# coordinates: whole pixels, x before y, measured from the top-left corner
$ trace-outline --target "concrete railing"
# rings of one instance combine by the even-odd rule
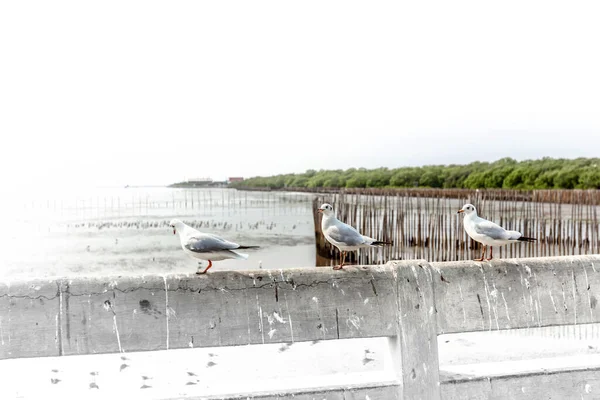
[[[283,270],[215,271],[204,276],[184,275],[46,280],[0,283],[0,359],[161,350],[184,348],[296,342],[348,338],[388,337],[396,364],[397,382],[352,388],[354,392],[371,399],[423,399],[468,398],[535,398],[522,395],[526,386],[538,388],[538,398],[547,398],[548,393],[567,398],[579,398],[590,388],[581,382],[598,381],[598,370],[558,371],[551,376],[515,376],[495,382],[453,379],[440,382],[437,335],[450,333],[594,323],[599,323],[600,255],[525,259],[495,260],[489,263],[467,262],[428,263],[422,260],[393,262],[381,266],[349,267],[339,272],[326,267]],[[271,327],[274,318],[279,322],[275,331]],[[321,393],[332,393],[340,389],[332,388]]]

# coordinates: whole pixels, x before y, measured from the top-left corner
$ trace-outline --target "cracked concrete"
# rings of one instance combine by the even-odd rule
[[[439,380],[436,336],[444,333],[465,332],[600,322],[600,313],[597,308],[600,277],[595,266],[600,263],[600,255],[555,257],[535,259],[507,259],[481,263],[469,261],[430,264],[422,260],[391,262],[384,266],[349,267],[337,272],[328,267],[284,270],[218,271],[204,275],[159,275],[135,277],[117,277],[0,283],[0,358],[131,352],[135,351],[277,343],[289,345],[299,342],[352,338],[388,337],[404,394],[416,398],[435,398]],[[557,308],[557,301],[565,304]]]
[[[170,337],[169,346],[176,348],[188,347],[190,336],[198,337],[193,346],[260,343],[265,333],[259,327],[268,325],[258,308],[268,314],[275,311],[285,319],[294,321],[293,326],[279,327],[264,339],[271,342],[296,341],[363,336],[393,335],[392,321],[396,319],[395,281],[398,273],[394,263],[384,266],[354,267],[339,271],[323,268],[244,271],[218,271],[205,276],[181,275],[44,280],[0,283],[0,314],[5,344],[0,347],[0,358],[35,355],[31,344],[39,343],[46,355],[120,351],[115,331],[120,330],[122,351],[166,348],[166,335]],[[423,278],[434,285],[434,299],[428,303],[437,317],[437,333],[535,326],[572,322],[582,323],[593,322],[599,319],[597,288],[600,284],[600,277],[593,264],[598,262],[598,256],[514,260],[495,260],[489,263],[460,262],[427,264],[423,261],[410,262],[411,268],[419,267],[428,269]],[[345,322],[355,314],[360,320],[360,332],[352,332]],[[115,318],[102,307],[105,302],[110,300]],[[555,298],[563,300],[565,307],[557,308]],[[157,326],[156,319],[162,319],[165,323]],[[139,302],[146,304],[143,312]]]
[[[0,288],[0,311],[10,317],[3,317],[3,329],[10,339],[10,346],[0,346],[0,358],[28,357],[33,343],[43,341],[46,345],[41,355],[81,354],[134,351],[189,347],[190,337],[195,337],[193,347],[303,341],[357,337],[387,336],[394,334],[390,321],[395,313],[393,296],[385,296],[391,301],[365,300],[377,295],[374,284],[380,292],[395,292],[390,266],[372,268],[353,268],[340,272],[325,268],[287,270],[233,271],[218,271],[205,276],[181,275],[76,279],[59,279],[55,281],[15,282]],[[276,321],[272,327],[266,317],[276,315],[286,324]],[[37,323],[36,329],[31,329],[31,323]],[[372,320],[368,325],[359,321]],[[350,318],[356,323],[348,325]],[[22,331],[28,332],[20,339]],[[318,303],[309,300],[319,298]]]

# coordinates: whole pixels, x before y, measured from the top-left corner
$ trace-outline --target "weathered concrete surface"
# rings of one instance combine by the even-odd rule
[[[401,387],[403,399],[428,399],[433,400],[440,399],[439,382],[437,328],[433,291],[434,287],[431,268],[426,262],[396,261],[391,264],[396,275],[398,304],[397,335],[390,339],[393,359],[396,360],[399,381],[404,383]]]
[[[442,397],[447,400],[514,399],[530,400],[537,399],[573,399],[594,400],[600,398],[600,367],[586,368],[566,370],[549,370],[520,374],[509,374],[497,376],[458,379],[444,381],[442,385]]]
[[[600,322],[600,311],[598,305],[600,298],[600,255],[497,260],[489,262],[466,261],[462,262],[430,263],[434,273],[434,284],[438,321],[438,333],[445,333],[535,327]]]
[[[600,349],[597,338],[577,339],[554,338],[545,336],[546,329],[520,329],[522,336],[497,331],[444,335],[438,338],[440,352],[440,377],[442,385],[442,399],[600,399],[600,388],[597,377],[600,370]]]
[[[413,302],[412,294],[405,295],[407,282],[395,282],[404,267],[412,275],[412,266],[419,267],[423,276],[418,284],[431,291],[436,304],[425,305],[437,318],[435,325],[438,334],[443,333],[599,322],[600,255],[514,260],[495,260],[489,263],[469,262],[428,263],[418,260],[382,266],[352,267],[339,271],[323,268],[314,268],[272,271],[215,272],[206,276],[179,275],[2,283],[0,287],[0,358],[98,353],[261,343],[286,342],[357,337],[396,336],[398,332],[398,292],[404,301]],[[433,303],[421,293],[420,301]]]
[[[48,357],[0,360],[0,376],[12,376],[0,386],[0,399],[38,399],[42,398],[79,399],[107,398],[124,399],[170,399],[175,398],[198,399],[270,399],[287,398],[302,399],[399,399],[400,393],[393,369],[387,361],[387,340],[383,338],[311,342],[211,348],[181,349],[177,350],[59,357]]]
[[[369,385],[359,386],[373,391],[369,398],[440,398],[437,335],[443,333],[491,330],[600,322],[597,306],[600,284],[600,255],[512,260],[495,260],[489,263],[470,262],[428,263],[422,260],[394,262],[384,266],[349,267],[341,271],[322,268],[271,271],[216,272],[203,276],[180,275],[46,281],[3,283],[0,287],[0,359],[26,357],[128,352],[215,346],[300,342],[350,338],[389,337],[395,365],[395,383],[375,390]],[[562,371],[556,393],[565,393],[587,377],[576,372]],[[492,391],[482,392],[481,383],[473,382],[473,393],[483,393],[484,398],[518,394],[499,384]],[[532,380],[522,382],[523,389],[536,384]],[[467,385],[460,378],[450,385]],[[354,386],[345,396],[362,390]],[[264,398],[277,398],[277,394],[267,393]]]
[[[272,271],[216,272],[202,276],[192,275],[98,278],[60,281],[16,282],[0,287],[1,334],[0,358],[122,352],[197,347],[289,342],[360,337],[395,336],[396,331],[397,300],[394,268],[389,265],[348,269],[341,271],[318,268]]]
[[[0,399],[71,398],[75,399],[102,398],[163,399],[181,398],[192,399],[344,399],[401,399],[402,392],[386,352],[388,339],[378,338],[229,347],[186,349],[133,353],[0,360],[0,376],[12,376],[0,385]],[[600,349],[588,349],[593,340],[570,340],[527,337],[518,339],[496,332],[477,332],[472,334],[445,335],[439,338],[440,369],[442,398],[504,398],[501,392],[515,383],[520,390],[525,387],[525,393],[513,393],[513,399],[558,398],[545,391],[553,385],[531,391],[518,380],[510,381],[519,375],[552,375],[563,388],[561,393],[581,393],[585,399],[599,397],[600,389],[587,375],[565,374],[565,370],[577,371],[600,369]],[[405,389],[403,394],[407,399],[426,398],[412,393],[410,397]],[[552,358],[542,358],[545,353]]]
[[[59,284],[54,281],[39,281],[37,282],[10,283],[4,282],[0,283],[0,358],[25,357],[33,357],[43,355],[60,355],[62,346],[61,317],[60,306],[61,302]]]
[[[392,385],[368,387],[359,387],[347,386],[343,388],[325,390],[299,391],[290,393],[270,394],[266,394],[253,396],[241,395],[230,399],[237,399],[248,400],[282,400],[286,399],[303,400],[315,400],[319,399],[332,400],[362,400],[366,399],[373,400],[398,400],[402,399],[398,391],[398,385]],[[201,400],[206,399],[206,397],[198,397],[194,399]]]

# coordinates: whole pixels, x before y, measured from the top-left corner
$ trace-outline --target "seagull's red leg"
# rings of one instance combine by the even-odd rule
[[[341,268],[343,267],[346,253],[343,250],[341,253],[341,262],[339,266],[335,267],[332,268],[335,270],[343,269]]]
[[[493,246],[490,246],[490,257],[486,259],[489,261],[492,260],[493,256]]]
[[[201,272],[196,272],[196,274],[206,274],[206,273],[212,266],[212,261],[210,260],[208,260],[209,263],[205,270]]]
[[[477,259],[474,259],[474,261],[483,261],[485,258],[485,254],[487,246],[485,245],[483,245],[483,249],[482,253],[481,258]]]

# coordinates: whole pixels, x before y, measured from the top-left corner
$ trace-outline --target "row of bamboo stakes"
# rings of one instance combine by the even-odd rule
[[[331,265],[339,259],[338,250],[325,241],[320,228],[320,214],[315,211],[323,202],[332,204],[337,213],[338,219],[355,227],[364,235],[385,241],[393,241],[393,245],[377,249],[365,249],[348,255],[351,262],[362,264],[380,264],[390,260],[413,259],[425,259],[429,261],[449,261],[479,258],[481,250],[480,245],[468,237],[462,226],[463,216],[456,212],[466,203],[474,204],[480,216],[495,222],[507,229],[521,231],[525,236],[537,238],[537,242],[512,244],[494,249],[494,256],[505,258],[589,254],[600,253],[600,226],[598,216],[600,201],[600,190],[562,190],[550,191],[482,190],[466,191],[458,190],[456,194],[467,195],[455,198],[448,196],[447,190],[411,190],[375,191],[368,189],[361,192],[356,190],[316,195],[313,201],[313,214],[315,221],[315,236],[319,265]],[[445,195],[431,197],[441,193]]]
[[[312,188],[300,187],[287,187],[275,189],[257,187],[255,188],[238,188],[239,191],[249,190],[253,191],[272,192],[291,192],[325,194],[352,194],[382,196],[386,196],[407,195],[413,197],[424,197],[458,199],[472,198],[483,192],[487,193],[487,197],[492,197],[498,200],[519,200],[537,202],[547,202],[567,204],[579,203],[583,197],[596,194],[600,192],[600,190],[560,189],[529,190],[513,189],[455,189],[433,188],[339,188],[317,187]]]
[[[71,217],[76,220],[83,220],[122,217],[143,217],[151,215],[162,215],[173,216],[183,213],[195,212],[212,213],[216,211],[228,215],[245,213],[248,209],[257,208],[264,209],[265,215],[293,215],[310,212],[309,194],[303,193],[283,193],[273,192],[254,194],[249,191],[239,191],[228,189],[172,189],[169,195],[155,195],[144,193],[135,193],[130,196],[117,195],[113,196],[92,196],[79,198],[57,199],[49,199],[42,201],[33,200],[20,205],[21,209],[29,213],[46,214],[51,211],[52,215]]]

